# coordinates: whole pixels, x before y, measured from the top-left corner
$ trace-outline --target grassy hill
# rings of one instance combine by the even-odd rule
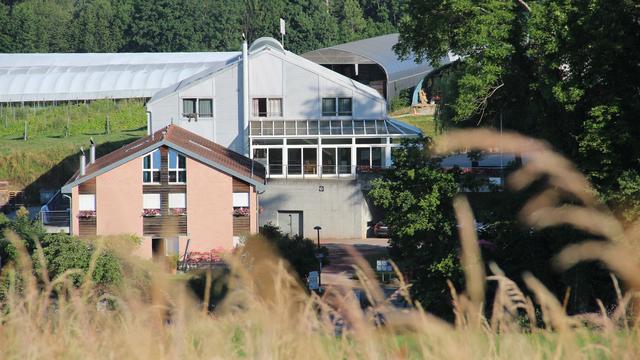
[[[103,155],[144,135],[146,123],[144,105],[142,101],[121,101],[102,100],[84,104],[73,104],[43,107],[30,107],[0,108],[0,180],[8,180],[14,190],[26,190],[30,202],[37,202],[39,189],[57,189],[77,170],[80,145],[88,149],[90,136],[97,142],[97,156]],[[27,140],[24,140],[25,122],[27,126]]]

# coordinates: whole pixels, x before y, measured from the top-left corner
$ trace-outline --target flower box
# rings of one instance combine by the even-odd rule
[[[159,209],[143,209],[142,217],[156,217],[161,215],[161,210]]]
[[[80,218],[89,218],[96,217],[96,211],[94,210],[81,210],[83,211],[79,211],[77,217]]]
[[[232,213],[234,217],[246,217],[250,215],[250,209],[247,207],[235,207]]]
[[[182,216],[187,215],[186,208],[172,208],[170,209],[170,213],[171,215]]]

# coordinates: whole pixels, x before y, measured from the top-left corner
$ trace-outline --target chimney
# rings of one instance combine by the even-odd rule
[[[81,146],[80,151],[81,149],[80,162],[80,166],[79,170],[80,176],[84,176],[86,173],[86,157],[84,151],[84,150]]]
[[[249,75],[248,52],[248,47],[246,39],[243,33],[242,54],[242,81],[243,123],[243,135],[244,155],[249,157],[249,142],[248,138],[249,124]]]
[[[95,154],[96,156],[95,149],[95,143],[92,137],[90,139],[90,164],[94,164],[96,159]]]

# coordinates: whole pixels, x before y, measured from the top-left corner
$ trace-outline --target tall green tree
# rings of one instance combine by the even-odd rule
[[[394,168],[380,178],[372,181],[372,188],[369,195],[375,205],[384,210],[390,231],[390,254],[403,270],[410,273],[413,280],[412,290],[414,298],[418,299],[430,311],[445,313],[449,311],[450,305],[446,281],[450,279],[455,281],[460,279],[460,271],[457,258],[457,242],[456,223],[452,208],[452,199],[459,189],[454,174],[442,171],[438,161],[428,158],[424,152],[425,142],[416,140],[394,150]]]
[[[403,56],[413,51],[420,58],[435,62],[450,51],[461,56],[450,97],[442,99],[448,108],[446,122],[455,126],[500,125],[546,139],[571,158],[588,174],[605,200],[613,200],[621,185],[619,179],[627,170],[637,168],[640,163],[639,126],[637,115],[640,110],[640,97],[637,85],[640,81],[640,9],[634,0],[589,0],[567,1],[544,0],[516,1],[488,0],[411,0],[400,26],[401,41],[396,50]]]
[[[91,0],[77,3],[74,16],[73,40],[75,50],[81,52],[116,52],[122,48],[125,44],[124,32],[129,25],[133,2],[126,0]]]

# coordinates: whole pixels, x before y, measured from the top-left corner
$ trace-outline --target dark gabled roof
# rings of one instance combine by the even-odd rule
[[[62,192],[69,193],[73,187],[158,148],[162,146],[167,146],[192,158],[255,186],[260,190],[264,189],[265,171],[264,166],[258,162],[248,158],[229,149],[175,125],[169,125],[148,136],[141,138],[97,159],[95,163],[87,165],[84,176],[80,177],[77,171],[63,187]]]

